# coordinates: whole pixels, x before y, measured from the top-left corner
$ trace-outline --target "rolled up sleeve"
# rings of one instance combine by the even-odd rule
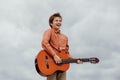
[[[49,42],[50,40],[51,32],[52,31],[48,30],[44,32],[43,39],[41,43],[42,44],[42,48],[46,50],[48,53],[49,54],[53,56],[56,54],[52,47],[51,46]]]

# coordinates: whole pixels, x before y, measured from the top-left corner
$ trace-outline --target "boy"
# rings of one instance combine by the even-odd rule
[[[60,62],[61,64],[61,59],[58,55],[57,57],[57,53],[61,53],[60,52],[64,53],[69,54],[70,57],[71,58],[73,58],[69,53],[68,37],[60,32],[60,30],[62,23],[62,16],[58,13],[54,13],[54,14],[50,16],[49,21],[49,25],[51,28],[45,31],[43,36],[42,45],[42,46],[48,53],[49,54],[53,57],[54,61],[59,64]],[[66,80],[66,71],[62,72],[63,71],[58,71],[53,74],[49,76],[47,76],[47,80]],[[78,64],[82,63],[82,61],[78,60],[77,62]]]

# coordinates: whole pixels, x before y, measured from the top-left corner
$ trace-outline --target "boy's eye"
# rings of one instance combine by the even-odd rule
[[[59,22],[62,22],[62,20],[59,20]]]

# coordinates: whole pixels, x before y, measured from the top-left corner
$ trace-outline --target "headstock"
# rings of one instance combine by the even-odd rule
[[[98,63],[99,61],[99,59],[95,57],[91,57],[89,60],[89,62],[93,63],[94,64]]]

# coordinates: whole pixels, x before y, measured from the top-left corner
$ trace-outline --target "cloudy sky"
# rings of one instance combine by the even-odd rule
[[[77,58],[81,58],[98,57],[100,60],[99,64],[95,64],[85,63],[79,65],[77,64],[71,64],[71,66],[68,72],[67,76],[67,80],[119,80],[120,78],[120,58],[120,5],[120,1],[118,0],[0,0],[0,80],[45,80],[45,77],[40,76],[36,71],[34,65],[34,61],[35,57],[41,48],[41,41],[44,30],[45,30],[49,27],[48,22],[49,16],[55,12],[60,12],[63,17],[62,32],[66,34],[67,35],[69,39],[70,51],[71,55],[72,55]]]

